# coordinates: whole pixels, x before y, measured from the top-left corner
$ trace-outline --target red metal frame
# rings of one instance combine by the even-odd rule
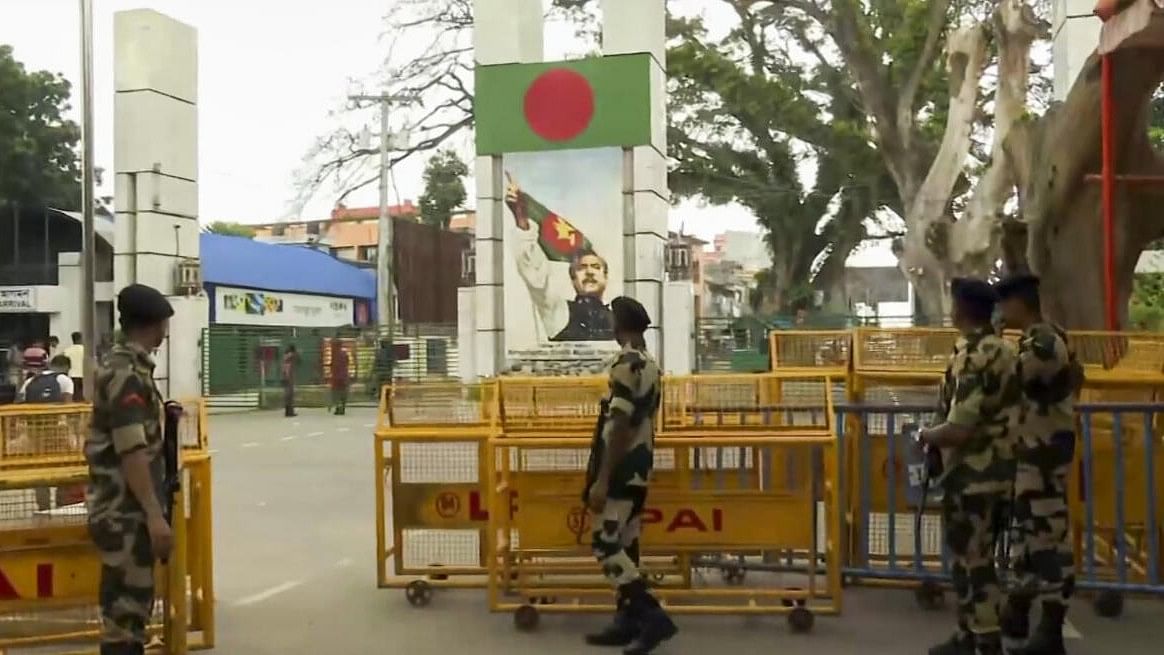
[[[1148,175],[1122,175],[1116,173],[1115,130],[1115,102],[1113,84],[1115,71],[1111,53],[1101,56],[1101,126],[1102,166],[1100,175],[1086,175],[1086,182],[1100,182],[1102,186],[1102,222],[1103,272],[1105,299],[1105,323],[1108,330],[1118,330],[1120,326],[1116,284],[1114,219],[1116,184],[1164,186],[1164,177]]]

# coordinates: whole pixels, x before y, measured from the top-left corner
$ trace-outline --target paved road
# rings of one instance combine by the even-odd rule
[[[581,635],[601,622],[599,617],[547,616],[535,634],[517,634],[508,615],[489,615],[480,592],[440,593],[428,609],[411,609],[400,592],[375,588],[373,481],[371,426],[375,418],[371,410],[354,410],[346,417],[305,409],[299,418],[287,419],[275,413],[217,415],[210,420],[215,472],[215,548],[219,640],[216,652],[234,655],[328,655],[397,652],[422,655],[460,651],[517,655],[551,652],[567,655],[595,652],[579,643]],[[843,618],[820,618],[811,635],[790,634],[783,619],[681,618],[681,635],[659,653],[681,655],[718,651],[735,655],[807,655],[838,654],[897,655],[926,652],[924,647],[948,634],[948,616],[917,611],[910,593],[870,589],[848,590]],[[1074,629],[1083,636],[1069,642],[1072,655],[1160,653],[1158,621],[1164,616],[1164,603],[1130,603],[1123,620],[1098,619],[1083,605],[1073,612]]]

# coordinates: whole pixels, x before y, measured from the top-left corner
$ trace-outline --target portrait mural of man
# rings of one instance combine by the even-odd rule
[[[507,250],[510,254],[507,269],[517,275],[506,280],[507,342],[511,351],[552,350],[559,344],[585,342],[601,348],[614,337],[609,300],[621,293],[621,250],[622,226],[619,152],[599,150],[508,155],[505,164],[505,203],[509,225],[506,230]],[[524,321],[527,310],[531,321]]]

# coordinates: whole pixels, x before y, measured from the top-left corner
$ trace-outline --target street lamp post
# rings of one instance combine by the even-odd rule
[[[93,88],[93,39],[92,0],[79,0],[81,24],[81,93],[82,191],[81,196],[83,223],[83,234],[81,254],[82,286],[80,297],[82,323],[81,327],[85,356],[83,366],[83,390],[87,398],[92,398],[95,390],[96,345],[97,341],[95,283],[96,240],[95,236],[94,167]]]
[[[386,331],[389,342],[393,341],[395,326],[395,294],[393,274],[393,226],[389,209],[389,176],[391,172],[389,110],[392,103],[410,103],[415,100],[415,96],[405,95],[380,94],[382,95],[351,95],[348,99],[354,102],[378,102],[381,109],[380,141],[379,148],[380,161],[379,168],[379,209],[377,263],[377,321],[379,326]]]

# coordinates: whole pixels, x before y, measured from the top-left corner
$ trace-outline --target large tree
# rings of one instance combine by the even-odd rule
[[[716,0],[734,11],[738,24],[721,37],[711,37],[701,18],[673,19],[669,25],[670,154],[675,163],[670,174],[670,188],[679,197],[698,196],[716,204],[739,203],[755,215],[773,259],[760,291],[766,308],[783,309],[802,301],[812,289],[825,290],[834,302],[842,301],[844,262],[853,249],[868,234],[867,224],[883,206],[898,207],[891,181],[868,137],[868,119],[856,104],[848,80],[842,72],[809,57],[795,57],[776,32],[766,26],[766,16],[743,1]],[[810,182],[802,172],[808,159],[815,164],[815,179]]]
[[[469,172],[468,167],[456,152],[451,150],[441,150],[428,160],[423,176],[425,188],[419,200],[419,205],[422,222],[443,229],[448,229],[454,211],[463,207],[467,197],[464,181]]]
[[[35,207],[47,206],[74,209],[80,207],[80,167],[77,153],[80,131],[77,125],[63,116],[68,112],[71,84],[61,76],[44,71],[30,71],[14,57],[12,46],[0,45],[0,205]]]

